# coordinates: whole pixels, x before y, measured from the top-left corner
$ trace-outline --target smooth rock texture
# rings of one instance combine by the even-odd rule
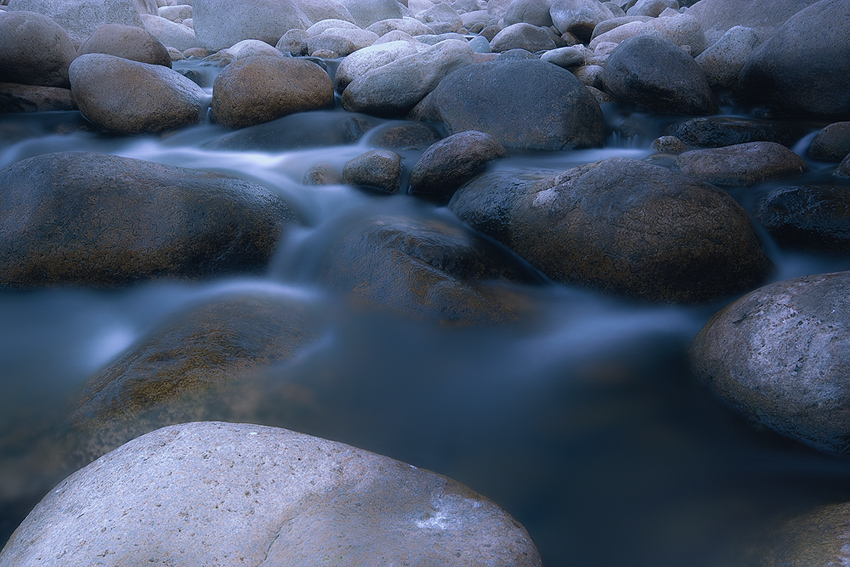
[[[825,127],[816,134],[809,147],[808,154],[813,158],[821,160],[838,162],[842,160],[850,154],[850,121],[832,123]]]
[[[355,52],[344,58],[340,63],[334,77],[335,89],[341,93],[351,82],[372,70],[383,66],[403,57],[418,53],[425,48],[416,43],[404,41],[392,41],[366,47]]]
[[[719,40],[697,56],[695,60],[705,74],[707,80],[712,87],[730,88],[736,84],[738,77],[748,58],[759,42],[758,34],[751,28],[740,26],[733,26]]]
[[[666,114],[707,115],[716,113],[719,109],[702,71],[692,58],[674,43],[656,36],[642,35],[624,40],[609,56],[602,73],[602,80],[606,88],[618,101],[636,106],[642,110]]]
[[[376,189],[382,192],[393,194],[399,192],[402,172],[401,156],[390,150],[371,150],[347,162],[342,171],[342,178],[345,183],[361,187]]]
[[[748,100],[761,104],[767,104],[789,113],[845,118],[850,116],[850,93],[846,79],[850,71],[850,3],[845,0],[821,0],[794,15],[766,41],[753,51],[739,75],[739,90]]]
[[[160,41],[163,45],[182,51],[198,47],[200,45],[196,38],[196,34],[192,28],[184,24],[179,24],[158,16],[142,14],[142,18],[145,28]]]
[[[745,3],[738,0],[701,0],[688,9],[688,14],[696,18],[700,23],[707,37],[709,45],[720,39],[727,31],[736,26],[746,26],[754,29],[762,42],[774,34],[776,30],[792,16],[801,10],[816,2],[818,0],[749,0]]]
[[[20,10],[39,12],[51,18],[67,32],[75,45],[81,45],[99,26],[109,23],[114,23],[144,28],[142,20],[134,2],[130,0],[10,0],[7,8],[9,12]]]
[[[841,177],[850,177],[850,153],[849,155],[843,159],[834,173],[834,175]]]
[[[550,12],[554,26],[562,33],[571,33],[582,40],[589,40],[595,27],[605,20],[615,17],[610,9],[597,0],[553,0]]]
[[[327,73],[315,63],[307,60],[261,55],[241,59],[227,66],[214,80],[211,108],[217,122],[229,128],[240,128],[270,121],[289,114],[332,107],[334,103],[333,84]]]
[[[68,74],[69,66],[76,56],[76,49],[68,33],[50,18],[37,12],[21,11],[11,12],[0,18],[0,82],[66,88],[70,86]]]
[[[388,19],[397,19],[401,18],[405,15],[401,4],[395,0],[341,0],[341,2],[352,16],[354,22],[361,28],[365,29],[377,22]]]
[[[554,49],[556,45],[546,29],[526,23],[518,23],[506,27],[496,34],[496,35],[490,43],[490,47],[493,52],[502,53],[514,49],[524,49],[531,52],[541,51]]]
[[[786,187],[772,191],[757,202],[755,213],[757,218],[779,244],[786,248],[825,252],[834,252],[845,253],[850,252],[850,187],[827,185]]]
[[[674,169],[701,179],[709,183],[724,186],[749,186],[764,180],[787,177],[805,172],[808,168],[803,159],[783,145],[773,142],[753,142],[717,148],[694,150],[681,154],[674,163]]]
[[[624,158],[612,158],[575,168],[553,176],[497,172],[481,175],[457,190],[448,207],[474,228],[498,240],[554,280],[648,301],[687,303],[711,301],[745,291],[762,282],[772,267],[744,210],[725,192],[659,166]]]
[[[116,24],[104,24],[98,28],[80,48],[78,54],[98,53],[107,54],[135,61],[156,65],[161,65],[172,68],[172,61],[165,46],[149,32],[141,28]]]
[[[292,29],[307,29],[312,23],[294,0],[241,0],[237,6],[228,0],[193,0],[193,21],[196,37],[199,45],[211,51],[217,51],[231,46],[244,39],[259,39],[274,46],[285,32]]]
[[[850,388],[847,381],[850,355],[850,271],[830,274],[814,275],[777,282],[753,291],[716,314],[696,337],[691,349],[694,369],[699,380],[732,409],[749,420],[822,451],[841,454],[850,453]]]
[[[199,123],[206,104],[207,96],[201,87],[179,73],[167,67],[142,63],[106,54],[86,54],[75,59],[70,68],[71,87],[76,103],[85,117],[98,126],[110,131],[125,134],[132,134],[163,131]]]
[[[546,27],[553,25],[553,21],[550,13],[550,9],[552,4],[551,0],[512,0],[504,16],[505,24],[509,26],[513,24],[524,22],[535,26]]]
[[[201,421],[163,428],[136,439],[78,471],[49,493],[21,525],[0,557],[0,566],[52,564],[60,553],[66,566],[97,565],[106,551],[111,565],[142,565],[153,557],[165,564],[218,566],[233,565],[314,565],[327,561],[348,565],[401,564],[482,567],[491,565],[540,566],[540,557],[525,529],[490,501],[446,477],[343,444],[284,430],[256,425]]]
[[[497,61],[461,68],[447,76],[413,111],[410,116],[418,120],[433,121],[443,125],[451,135],[472,129],[492,135],[507,148],[539,149],[552,150],[601,146],[604,140],[604,130],[601,109],[593,96],[571,72],[546,62],[523,60]]]
[[[295,214],[276,195],[255,184],[220,175],[115,156],[80,152],[63,152],[26,159],[0,171],[2,210],[7,212],[0,220],[0,286],[24,288],[65,285],[116,286],[156,278],[194,279],[225,273],[258,270],[265,266],[282,237],[285,226],[299,223]]]

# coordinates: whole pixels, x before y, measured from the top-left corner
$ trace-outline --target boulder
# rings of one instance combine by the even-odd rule
[[[716,185],[727,186],[748,186],[765,180],[782,178],[800,174],[808,169],[803,159],[783,145],[772,142],[752,142],[717,148],[692,150],[679,155],[673,165],[674,169]]]
[[[360,214],[340,223],[327,251],[323,251],[317,278],[320,284],[333,291],[341,293],[358,302],[389,310],[410,318],[456,324],[497,324],[515,321],[528,312],[527,304],[505,285],[511,282],[538,283],[540,277],[506,250],[465,227],[450,215],[425,214],[420,210],[409,212],[403,210],[394,214]]]
[[[494,52],[500,53],[515,49],[523,49],[532,52],[554,49],[556,45],[546,29],[525,23],[517,23],[508,26],[498,32],[490,43],[490,49]]]
[[[355,186],[378,190],[385,193],[394,194],[399,192],[402,172],[401,156],[390,150],[381,149],[369,151],[356,157],[345,164],[342,171],[342,178],[345,183]]]
[[[55,87],[44,87],[14,83],[0,83],[0,113],[37,112],[64,111],[76,110],[77,108],[70,89]]]
[[[648,16],[656,19],[665,9],[670,8],[678,9],[680,4],[675,0],[638,0],[626,12],[628,16]]]
[[[645,111],[667,114],[708,115],[718,112],[718,106],[702,71],[692,58],[673,42],[651,35],[642,35],[624,40],[609,56],[602,74],[602,80],[607,90],[620,102],[632,104]]]
[[[541,55],[541,60],[555,64],[562,68],[569,69],[575,68],[584,65],[586,61],[584,52],[580,49],[575,47],[563,47],[561,48],[553,49]]]
[[[341,0],[341,2],[347,9],[353,18],[353,21],[361,28],[365,29],[377,22],[388,19],[397,19],[401,18],[405,15],[401,4],[396,0]]]
[[[839,503],[819,507],[807,513],[789,520],[771,533],[767,544],[758,549],[759,556],[765,558],[759,567],[804,567],[816,565],[840,565],[846,556],[847,549],[846,542],[850,535],[850,503]]]
[[[504,16],[504,21],[507,26],[518,23],[525,23],[541,27],[548,27],[553,25],[553,21],[550,12],[552,0],[512,0]]]
[[[76,56],[76,49],[68,33],[48,17],[36,12],[22,11],[16,12],[10,11],[0,19],[0,82],[66,88],[70,86],[68,73],[69,66]]]
[[[820,252],[833,252],[846,253],[850,252],[850,187],[829,185],[783,187],[772,191],[758,201],[755,212],[757,218],[779,244],[783,248],[799,249]]]
[[[157,15],[176,23],[180,23],[184,20],[193,18],[193,8],[191,5],[183,4],[181,5],[169,5],[156,8],[158,9],[151,15]]]
[[[355,21],[351,13],[342,2],[335,0],[298,0],[298,6],[303,12],[309,21],[316,23],[322,20],[329,19],[340,21],[354,22]]]
[[[840,163],[833,175],[841,177],[850,177],[850,153]]]
[[[344,58],[339,65],[334,77],[335,88],[339,92],[343,92],[348,85],[357,78],[363,76],[374,69],[381,67],[403,57],[418,53],[426,48],[418,44],[405,41],[394,41],[366,47],[355,52]]]
[[[263,269],[283,236],[284,227],[299,223],[296,215],[275,194],[255,184],[220,175],[114,156],[79,152],[63,152],[24,159],[0,171],[2,210],[0,233],[0,286],[24,288],[65,285],[116,286],[154,278],[196,279],[220,274]]]
[[[482,171],[490,161],[509,156],[504,147],[491,135],[475,131],[465,131],[448,137],[428,147],[411,171],[410,180],[410,192],[415,195],[423,196],[440,201],[446,200],[464,183]]]
[[[167,47],[171,47],[180,51],[184,51],[199,46],[194,30],[190,27],[184,24],[179,24],[158,16],[148,15],[141,15],[145,28],[163,44]]]
[[[709,84],[714,88],[732,88],[736,83],[740,72],[743,68],[748,58],[759,42],[757,33],[751,28],[740,26],[733,26],[719,40],[697,56],[696,61],[704,73]]]
[[[554,25],[562,34],[568,32],[573,34],[582,41],[589,41],[595,27],[602,22],[615,16],[610,9],[597,0],[553,0],[550,12]]]
[[[432,126],[423,123],[406,121],[391,121],[377,127],[370,131],[364,139],[364,143],[371,146],[399,151],[417,150],[421,151],[440,140],[441,136]]]
[[[835,122],[825,127],[818,132],[812,141],[808,149],[808,153],[811,157],[819,160],[839,162],[844,158],[850,154],[850,121]]]
[[[497,61],[460,68],[448,76],[410,113],[413,119],[439,122],[451,135],[472,129],[492,135],[507,148],[555,150],[601,146],[604,140],[604,129],[601,110],[593,95],[569,71],[543,61]]]
[[[771,267],[746,212],[725,192],[663,167],[625,158],[611,158],[553,175],[497,172],[481,175],[457,190],[448,207],[474,228],[503,243],[554,281],[572,284],[651,302],[695,303],[712,301],[751,289],[765,279]]]
[[[392,31],[402,31],[412,36],[430,34],[435,33],[430,27],[416,19],[406,17],[404,18],[392,18],[378,21],[370,25],[366,29],[380,36],[382,36]]]
[[[723,116],[693,118],[668,128],[668,133],[677,137],[690,146],[715,148],[751,142],[764,141],[779,143],[790,148],[809,131],[807,125],[792,122],[749,119]]]
[[[229,128],[240,128],[270,121],[293,113],[332,107],[334,103],[334,93],[332,81],[326,72],[315,63],[303,59],[258,55],[239,60],[227,66],[214,80],[211,108],[217,122]]]
[[[201,87],[179,73],[167,67],[138,62],[110,55],[93,53],[80,56],[70,66],[71,87],[76,103],[85,117],[96,125],[110,131],[125,134],[159,132],[181,127],[198,124],[205,109],[207,96]]]
[[[343,444],[285,430],[257,425],[216,422],[194,422],[159,429],[130,442],[70,476],[44,498],[17,530],[0,557],[0,566],[50,564],[59,553],[68,567],[98,564],[105,550],[115,565],[140,565],[154,558],[165,564],[213,565],[240,563],[247,566],[274,565],[314,565],[329,561],[339,564],[399,564],[480,567],[489,565],[540,566],[540,556],[524,528],[495,504],[455,481],[428,471]]]
[[[700,55],[707,47],[706,37],[698,21],[688,14],[677,14],[670,17],[663,17],[650,20],[644,24],[641,34],[657,35],[685,49],[693,57]]]
[[[465,41],[447,40],[419,53],[408,55],[372,70],[351,82],[342,93],[342,105],[347,111],[386,116],[399,116],[408,112],[440,83],[448,74],[457,69],[472,64],[475,54]]]
[[[736,26],[744,26],[754,29],[759,36],[759,40],[763,41],[769,37],[789,18],[799,11],[816,2],[818,0],[749,0],[743,3],[738,0],[701,0],[688,9],[687,13],[698,20],[707,37],[709,45],[713,44],[723,36],[727,31]]]
[[[789,113],[844,118],[850,116],[850,91],[844,78],[850,75],[850,25],[850,3],[845,0],[821,0],[791,17],[777,32],[752,52],[740,74],[738,88],[743,96],[753,102],[769,105]]]
[[[144,29],[118,24],[104,24],[98,28],[80,48],[77,54],[99,53],[112,55],[135,61],[156,65],[161,65],[172,68],[172,61],[165,46],[153,35]]]
[[[244,39],[259,39],[274,46],[284,33],[292,29],[306,29],[312,24],[295,0],[243,0],[236,4],[228,0],[193,0],[193,22],[197,40],[199,45],[211,51],[217,51],[231,46]]]
[[[257,55],[270,56],[278,58],[283,58],[283,53],[276,48],[260,40],[255,40],[250,39],[243,40],[226,49],[222,50],[217,54],[227,59],[231,62]]]
[[[370,31],[358,29],[349,29],[331,28],[315,36],[309,37],[305,40],[308,56],[323,51],[335,54],[339,57],[344,57],[356,51],[372,45],[378,39],[378,35]]]
[[[850,271],[801,277],[774,283],[751,292],[716,314],[698,334],[691,349],[694,370],[699,380],[716,396],[733,410],[749,420],[821,451],[840,454],[850,453],[850,389],[847,381],[850,347]]]
[[[645,26],[644,22],[638,21],[633,21],[624,23],[594,37],[590,42],[588,46],[590,49],[595,51],[605,44],[613,43],[618,45],[627,39],[638,36],[643,34],[645,30]]]
[[[618,27],[636,22],[645,22],[653,19],[647,16],[621,16],[605,20],[596,25],[593,30],[591,41],[597,37]]]
[[[447,3],[441,2],[417,14],[418,19],[433,29],[435,33],[439,33],[460,32],[463,28],[463,24],[461,19],[457,12]]]
[[[133,0],[10,0],[7,8],[9,12],[20,10],[38,12],[49,17],[66,31],[75,45],[80,46],[101,24],[114,23],[144,28],[142,20]]]

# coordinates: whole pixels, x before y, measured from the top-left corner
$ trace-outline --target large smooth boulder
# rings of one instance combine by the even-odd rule
[[[753,28],[759,36],[760,41],[767,39],[788,19],[801,10],[816,2],[818,0],[749,0],[745,2],[738,0],[701,0],[688,9],[688,14],[696,18],[700,23],[707,37],[709,45],[720,39],[727,31],[736,26],[742,26]]]
[[[759,42],[758,34],[751,28],[740,26],[733,26],[719,40],[697,56],[695,60],[705,74],[707,80],[713,88],[730,88],[737,83],[738,75],[745,65],[748,58]]]
[[[387,43],[375,44],[356,51],[343,59],[340,63],[334,76],[335,89],[341,93],[351,82],[372,70],[383,66],[403,57],[418,53],[426,48],[423,44],[405,41],[392,41]]]
[[[553,0],[550,12],[554,26],[562,33],[571,33],[583,40],[589,40],[595,27],[604,21],[615,17],[613,12],[606,6],[597,0]]]
[[[551,38],[547,29],[526,23],[517,23],[508,26],[498,32],[490,43],[490,47],[493,52],[499,53],[506,52],[513,49],[523,49],[532,52],[548,50],[556,48],[555,41]]]
[[[689,146],[716,148],[751,142],[764,141],[779,143],[789,148],[810,131],[808,125],[796,122],[761,120],[724,116],[713,116],[693,118],[668,128],[666,133],[675,136]]]
[[[70,86],[68,74],[69,66],[76,56],[76,49],[68,33],[60,26],[48,17],[36,12],[21,11],[8,13],[0,19],[0,82],[66,88]]]
[[[812,140],[808,150],[808,154],[815,159],[839,162],[850,154],[850,121],[843,121],[831,124],[820,130]]]
[[[845,0],[821,0],[791,17],[775,34],[753,51],[740,73],[738,90],[751,101],[772,106],[790,113],[847,118],[850,114],[850,93],[846,79],[850,72],[850,4]]]
[[[843,454],[850,452],[850,385],[847,380],[850,363],[850,271],[801,277],[774,283],[753,291],[722,310],[709,321],[696,337],[691,350],[694,368],[699,380],[724,403],[748,420],[822,451]]]
[[[693,58],[672,42],[654,35],[641,35],[624,40],[608,57],[602,75],[602,80],[606,89],[620,102],[632,104],[645,111],[668,114],[705,115],[717,113],[718,107],[704,74]]]
[[[157,65],[161,65],[171,68],[172,64],[167,48],[153,35],[144,29],[118,24],[104,24],[98,28],[80,48],[77,54],[99,53],[112,55],[139,62]]]
[[[343,444],[285,430],[257,425],[214,422],[195,422],[159,429],[132,441],[83,468],[50,491],[19,527],[0,557],[0,565],[55,565],[55,557],[62,554],[62,564],[71,567],[98,565],[107,551],[110,564],[130,566],[149,563],[153,558],[164,564],[199,565],[316,565],[327,562],[351,565],[439,565],[449,567],[481,567],[493,565],[539,567],[540,556],[524,528],[495,504],[453,480],[422,469]]]
[[[29,288],[63,285],[114,286],[154,278],[198,278],[224,273],[260,270],[266,265],[283,235],[286,226],[298,223],[297,217],[281,199],[261,186],[226,176],[114,156],[80,152],[62,152],[25,159],[0,171],[0,198],[4,214],[0,219],[0,286]]]
[[[347,184],[391,194],[399,193],[402,174],[402,157],[392,150],[382,149],[369,151],[354,158],[346,163],[342,170],[342,180]]]
[[[300,8],[296,0],[243,0],[236,4],[228,0],[193,0],[193,23],[197,40],[200,45],[208,50],[215,51],[229,47],[245,39],[259,39],[274,46],[287,30],[308,28],[312,23]]]
[[[451,73],[410,113],[413,119],[439,122],[451,135],[472,129],[492,135],[507,148],[555,150],[601,146],[605,140],[601,109],[590,91],[570,72],[550,63],[536,60],[514,60],[510,61],[496,61],[468,66]]]
[[[384,116],[399,116],[408,112],[439,84],[452,71],[472,64],[474,60],[474,52],[464,40],[446,40],[424,51],[402,57],[380,67],[375,68],[348,84],[342,94],[342,107],[349,111]]]
[[[808,168],[803,159],[791,150],[778,143],[761,141],[716,148],[693,150],[680,154],[673,165],[674,169],[716,185],[729,186],[749,186],[764,180],[788,177],[805,172]]]
[[[550,9],[552,4],[551,0],[512,0],[504,16],[504,21],[507,26],[518,23],[527,23],[535,26],[548,27],[553,25],[553,21],[550,13]]]
[[[77,108],[70,89],[55,87],[45,87],[13,83],[0,83],[0,113],[35,112],[63,111],[76,110]]]
[[[396,0],[340,0],[353,18],[353,20],[359,27],[364,29],[377,22],[388,19],[397,19],[402,18],[405,14],[400,3]]]
[[[316,63],[301,59],[258,55],[241,59],[228,65],[214,80],[211,107],[217,122],[229,128],[240,128],[270,121],[289,114],[332,107],[334,103],[334,87],[329,75]]]
[[[178,50],[183,51],[199,46],[194,30],[186,25],[173,22],[165,18],[159,16],[142,14],[142,18],[145,28],[164,45]]]
[[[626,158],[609,158],[552,176],[495,172],[480,176],[457,190],[448,207],[473,227],[505,244],[551,279],[653,302],[708,302],[750,289],[762,282],[772,267],[745,212],[727,193],[666,168]]]
[[[76,45],[81,45],[99,26],[109,23],[115,23],[143,28],[141,17],[133,0],[10,0],[7,8],[9,12],[19,10],[38,12],[50,17],[65,30]]]
[[[199,123],[206,106],[207,95],[198,85],[179,73],[167,67],[138,62],[111,55],[93,53],[80,56],[69,66],[71,87],[76,103],[85,117],[96,125],[110,131],[125,134],[160,132]]]
[[[756,216],[761,223],[781,246],[794,249],[845,253],[850,252],[850,187],[833,185],[815,185],[778,188],[758,200],[755,212]]]

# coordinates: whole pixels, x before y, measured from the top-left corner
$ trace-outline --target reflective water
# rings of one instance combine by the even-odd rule
[[[302,186],[307,168],[318,161],[340,165],[372,147],[368,133],[359,142],[290,151],[226,151],[209,149],[210,143],[228,133],[209,123],[165,137],[114,137],[79,128],[86,123],[75,113],[1,116],[0,168],[30,156],[56,151],[88,150],[231,174],[258,182],[282,194],[308,220],[308,228],[297,230],[263,277],[225,279],[193,284],[160,281],[117,291],[70,289],[22,292],[0,290],[0,540],[4,540],[45,491],[60,479],[64,455],[46,450],[89,377],[174,312],[197,300],[235,290],[273,289],[285,294],[306,294],[332,314],[332,325],[322,340],[290,362],[231,392],[246,403],[212,416],[281,426],[369,449],[453,477],[497,502],[526,526],[548,566],[724,566],[749,564],[748,548],[779,521],[819,504],[850,500],[850,462],[821,455],[743,423],[720,407],[692,380],[686,353],[693,336],[724,303],[694,307],[644,306],[557,284],[520,289],[546,315],[503,328],[449,327],[351,308],[317,287],[312,278],[322,245],[345,215],[397,211],[423,216],[451,214],[444,209],[403,196],[376,196],[344,186]],[[532,154],[516,152],[495,167],[520,170],[561,169],[615,155],[641,159],[653,153],[648,144],[671,120],[637,115],[630,118],[645,133],[638,139],[612,136],[606,149]],[[850,259],[780,251],[763,233],[764,242],[777,267],[772,279],[850,269]],[[747,209],[778,182],[730,191]],[[808,181],[826,180],[830,166],[812,163]],[[416,163],[417,151],[404,152],[407,168]],[[608,108],[609,125],[624,118]]]

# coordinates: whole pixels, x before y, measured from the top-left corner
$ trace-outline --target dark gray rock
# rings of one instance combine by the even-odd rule
[[[505,25],[510,25],[518,23],[525,23],[541,27],[553,26],[553,22],[550,13],[551,0],[512,0],[504,16]]]
[[[843,159],[834,173],[834,175],[842,177],[850,177],[850,153],[848,156]]]
[[[759,141],[775,142],[790,148],[809,131],[808,126],[794,122],[784,122],[716,116],[712,117],[700,117],[691,119],[668,129],[668,134],[676,136],[686,144],[693,146],[714,148]]]
[[[554,26],[562,33],[571,33],[584,42],[589,41],[595,27],[604,21],[614,17],[613,12],[606,6],[597,0],[553,0],[550,12]]]
[[[660,166],[623,158],[611,158],[551,176],[493,172],[480,176],[458,189],[448,207],[475,229],[500,241],[555,281],[578,285],[653,302],[705,302],[743,292],[762,282],[771,268],[746,212],[725,192]]]
[[[517,23],[508,26],[501,30],[493,39],[490,43],[491,52],[500,53],[514,49],[524,49],[530,52],[534,52],[553,49],[557,47],[554,41],[545,28],[540,27],[526,23]]]
[[[775,190],[758,201],[755,215],[771,235],[782,247],[819,251],[850,252],[850,186],[810,186],[788,187]]]
[[[748,294],[716,314],[697,336],[691,349],[694,368],[699,380],[732,409],[753,422],[822,451],[843,454],[850,452],[850,386],[846,378],[850,369],[850,271],[791,279],[771,284]]]
[[[815,159],[840,162],[848,155],[850,155],[850,121],[832,123],[819,131],[812,141],[808,150],[808,154]]]
[[[688,14],[694,16],[700,23],[708,38],[710,44],[720,39],[727,31],[736,26],[742,26],[753,28],[758,34],[762,42],[770,36],[789,18],[804,8],[816,2],[818,0],[749,0],[743,3],[738,0],[701,0],[688,9]]]
[[[705,115],[717,113],[718,107],[704,74],[693,58],[672,42],[652,35],[641,35],[624,40],[608,57],[602,75],[602,80],[606,88],[618,101],[636,106],[645,111],[668,114]]]
[[[481,131],[493,136],[507,148],[540,149],[550,150],[601,146],[604,141],[604,129],[601,110],[593,95],[569,71],[543,61],[497,61],[473,65],[457,70],[445,78],[411,113],[411,117],[418,120],[431,120],[443,125],[450,134],[471,130]]]
[[[395,194],[400,190],[402,170],[401,156],[392,150],[372,150],[354,158],[345,164],[342,171],[342,178],[345,183],[364,188],[375,189],[384,193]]]
[[[27,84],[31,85],[66,88],[70,86],[69,77],[69,66],[76,56],[76,49],[68,33],[60,26],[48,17],[39,13],[26,11],[10,11],[0,18],[0,82]]]
[[[153,278],[199,278],[218,274],[259,270],[265,266],[280,241],[285,227],[298,222],[296,215],[275,194],[255,184],[221,175],[114,156],[79,152],[64,152],[26,159],[0,171],[0,209],[6,213],[0,218],[0,282],[2,286],[30,288],[61,285],[116,286]]]
[[[783,145],[772,142],[753,142],[717,148],[694,150],[679,155],[674,164],[674,169],[701,179],[709,183],[724,186],[748,186],[765,180],[789,177],[807,171],[807,165],[798,155]]]
[[[55,87],[46,87],[13,83],[0,83],[0,113],[28,112],[68,111],[77,109],[70,89]]]

